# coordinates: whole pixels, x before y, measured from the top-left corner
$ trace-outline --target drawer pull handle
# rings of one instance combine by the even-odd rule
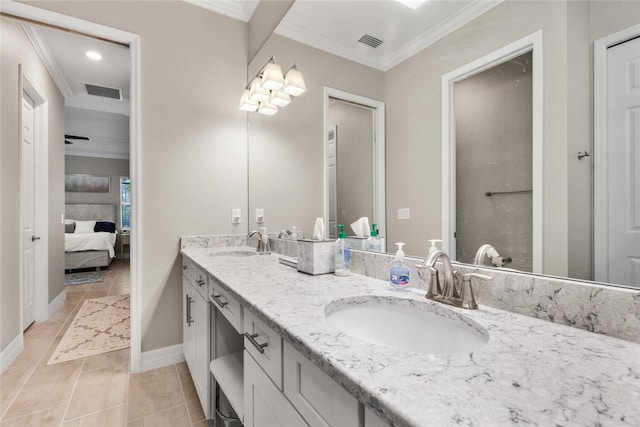
[[[264,347],[268,347],[268,343],[264,343],[262,344],[258,343],[255,339],[260,334],[254,333],[255,334],[250,334],[247,332],[245,332],[244,335],[256,348],[260,353],[264,353],[265,352]]]
[[[212,293],[211,297],[217,304],[220,308],[224,308],[227,304],[228,306],[228,302],[221,299],[221,295],[213,295]]]
[[[196,283],[201,287],[205,284],[205,281],[201,279],[197,280],[196,279]]]
[[[182,265],[182,269],[185,270],[188,268],[186,265]]]

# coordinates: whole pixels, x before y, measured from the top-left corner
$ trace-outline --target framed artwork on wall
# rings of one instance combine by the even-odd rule
[[[65,192],[77,192],[100,193],[110,193],[110,176],[100,176],[84,174],[69,174],[65,176]]]

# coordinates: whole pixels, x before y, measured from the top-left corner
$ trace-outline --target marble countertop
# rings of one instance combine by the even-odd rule
[[[211,256],[219,248],[193,248],[180,251],[217,279],[249,310],[260,318],[349,392],[383,418],[398,426],[465,425],[471,426],[526,425],[640,425],[640,345],[614,338],[568,327],[481,305],[478,310],[464,310],[446,306],[424,299],[424,292],[394,292],[384,281],[356,274],[346,277],[332,275],[310,276],[278,263],[278,255],[242,257]],[[432,304],[437,312],[454,317],[462,315],[471,323],[487,331],[490,337],[488,343],[471,353],[438,355],[403,352],[359,340],[342,333],[326,320],[325,309],[329,304],[356,303],[365,299],[381,299],[414,300],[422,304]],[[406,328],[419,328],[418,324]]]

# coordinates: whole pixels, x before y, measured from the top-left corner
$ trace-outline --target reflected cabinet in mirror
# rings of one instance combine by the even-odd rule
[[[335,211],[336,221],[350,222],[364,215],[378,223],[389,248],[396,242],[406,242],[405,253],[425,258],[429,239],[442,239],[444,249],[459,261],[550,275],[640,287],[640,150],[640,61],[640,1],[537,1],[467,2],[429,1],[413,11],[392,0],[386,1],[342,2],[296,1],[249,66],[248,75],[253,76],[272,55],[281,65],[295,63],[306,79],[307,91],[273,116],[248,113],[250,229],[263,225],[275,232],[296,226],[309,236],[317,216],[329,221],[330,209]],[[383,182],[376,186],[375,143],[359,146],[343,156],[348,173],[335,173],[335,199],[330,198],[331,172],[327,165],[328,133],[335,125],[326,109],[327,88],[375,100],[383,105],[385,153],[381,157]],[[363,33],[383,42],[377,48],[358,42]],[[371,25],[356,23],[357,7],[367,11]],[[371,125],[360,135],[347,137],[347,141],[370,140]],[[254,224],[256,209],[264,209],[264,224]],[[384,200],[381,217],[376,211],[376,200]],[[347,195],[349,202],[341,208],[340,195]]]

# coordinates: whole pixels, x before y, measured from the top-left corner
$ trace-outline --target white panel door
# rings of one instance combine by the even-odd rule
[[[609,186],[608,190],[609,204],[609,282],[632,286],[640,288],[640,39],[635,39],[608,49],[607,71],[608,79],[608,107],[607,138]]]
[[[21,237],[21,264],[22,307],[23,317],[22,326],[24,331],[35,321],[35,244],[39,238],[35,234],[35,228],[34,224],[35,218],[34,208],[35,204],[34,157],[34,102],[27,94],[23,92],[22,107],[22,136],[20,157]]]
[[[327,169],[328,191],[328,234],[329,238],[333,239],[337,238],[336,224],[337,218],[337,126],[333,126],[328,130],[327,147]]]

